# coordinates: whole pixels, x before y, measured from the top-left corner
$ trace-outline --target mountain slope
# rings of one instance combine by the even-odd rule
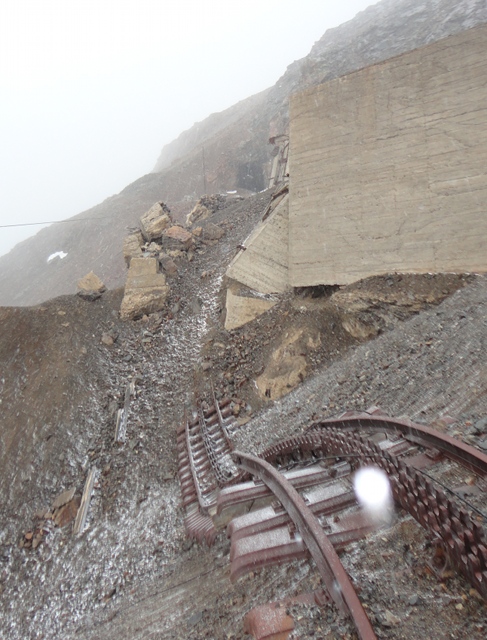
[[[181,217],[191,209],[191,203],[204,193],[213,193],[240,188],[258,192],[266,187],[271,155],[268,137],[288,130],[288,98],[292,93],[415,48],[487,21],[487,6],[484,0],[383,0],[360,13],[352,20],[334,29],[328,30],[314,46],[308,56],[291,64],[274,86],[196,124],[163,149],[153,172],[141,178],[113,197],[73,218],[70,224],[53,225],[20,244],[0,260],[0,305],[32,305],[58,295],[75,292],[78,278],[93,270],[112,288],[123,285],[125,268],[122,257],[122,242],[128,227],[136,226],[140,215],[158,200],[163,200]],[[48,255],[61,250],[68,254],[66,258],[47,263]]]

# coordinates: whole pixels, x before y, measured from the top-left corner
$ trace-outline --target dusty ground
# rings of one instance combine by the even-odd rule
[[[318,417],[379,404],[392,415],[406,415],[429,424],[447,413],[457,421],[449,429],[477,445],[485,437],[474,428],[487,413],[486,330],[486,279],[469,276],[383,276],[338,291],[308,290],[287,296],[267,315],[232,333],[222,331],[222,283],[225,267],[266,206],[269,194],[261,194],[213,214],[212,221],[226,230],[222,241],[200,245],[192,261],[180,258],[167,311],[133,323],[122,323],[117,316],[122,292],[109,292],[94,303],[67,296],[33,308],[0,310],[1,409],[0,484],[2,526],[0,536],[0,635],[12,638],[243,638],[242,619],[249,608],[314,586],[317,579],[309,562],[269,570],[229,585],[228,544],[223,535],[211,551],[190,545],[185,540],[176,470],[174,431],[196,395],[208,393],[212,382],[218,395],[230,394],[239,406],[238,447],[257,452],[275,439],[300,430]],[[383,638],[417,637],[421,628],[433,638],[484,638],[487,627],[485,608],[461,580],[451,579],[442,587],[420,572],[428,552],[426,542],[418,544],[416,565],[409,557],[396,567],[388,562],[404,542],[394,531],[354,550],[348,561],[375,589],[363,587],[378,618],[390,609],[402,622],[383,628]],[[50,506],[57,495],[71,486],[80,495],[88,468],[95,465],[100,471],[86,532],[74,539],[69,525],[51,530],[35,551],[18,547],[25,533],[35,527],[34,514]],[[348,627],[330,610],[305,615],[298,621],[317,637],[347,637]],[[121,406],[127,381],[134,379],[137,393],[130,406],[126,445],[113,445],[116,410]],[[297,364],[303,365],[296,389],[282,387],[286,372]],[[432,593],[420,606],[406,604],[417,593]],[[366,559],[382,558],[383,566],[367,569]],[[263,375],[263,395],[253,382]],[[270,366],[277,351],[283,358]],[[283,390],[292,392],[277,400]]]

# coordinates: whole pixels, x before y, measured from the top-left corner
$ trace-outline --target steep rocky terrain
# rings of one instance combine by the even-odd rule
[[[176,473],[176,430],[198,397],[231,396],[236,424],[235,446],[254,453],[321,418],[378,404],[388,413],[432,425],[475,446],[487,448],[487,378],[487,278],[476,274],[386,274],[341,288],[319,287],[288,292],[269,313],[230,333],[223,329],[225,271],[235,252],[265,211],[272,193],[260,189],[265,172],[268,135],[287,127],[287,95],[295,90],[487,20],[486,2],[440,0],[428,3],[387,0],[368,9],[346,25],[325,34],[306,59],[293,64],[275,87],[207,120],[164,149],[155,171],[74,220],[92,219],[48,228],[0,260],[0,293],[6,305],[0,311],[0,636],[16,640],[44,638],[75,639],[244,639],[243,618],[251,607],[316,587],[319,582],[312,563],[301,561],[249,575],[232,585],[229,579],[229,544],[222,530],[211,549],[190,543],[185,535],[179,483]],[[362,596],[378,619],[393,608],[400,622],[380,628],[380,638],[483,639],[487,631],[486,609],[464,580],[453,575],[438,584],[425,569],[432,553],[430,540],[410,520],[355,545],[343,561],[360,569]],[[123,323],[119,315],[125,271],[121,239],[155,201],[165,200],[181,222],[206,184],[214,192],[238,189],[246,196],[211,214],[209,221],[224,231],[222,239],[199,243],[189,259],[184,254],[175,259],[178,268],[168,280],[171,291],[164,311]],[[355,638],[348,624],[332,609],[296,606],[296,637]],[[63,493],[68,489],[77,505],[89,469],[99,470],[85,530],[78,536],[72,535],[73,514],[68,510],[58,519]],[[77,279],[93,269],[112,289],[92,301],[73,295]],[[129,382],[134,390],[128,410],[126,441],[114,442],[116,417]],[[61,249],[69,255],[47,263],[47,256]],[[418,606],[410,604],[417,591],[428,595]],[[207,177],[201,174],[203,144]],[[405,553],[410,541],[416,555]]]
[[[91,302],[75,296],[60,297],[37,307],[2,309],[0,400],[2,404],[0,511],[0,635],[16,640],[31,638],[243,638],[242,619],[251,606],[316,586],[316,576],[309,562],[265,571],[230,585],[228,571],[228,544],[222,531],[214,548],[205,549],[186,542],[176,465],[175,432],[197,395],[208,396],[213,385],[218,395],[231,394],[240,426],[234,444],[248,451],[259,451],[276,439],[298,431],[319,417],[379,404],[388,412],[432,424],[447,413],[454,421],[450,431],[476,444],[475,426],[487,412],[486,329],[486,279],[473,276],[388,276],[371,279],[337,291],[305,290],[286,297],[277,307],[280,332],[276,332],[276,316],[268,315],[230,333],[222,332],[222,281],[226,264],[268,203],[268,194],[259,194],[214,213],[211,220],[226,230],[223,239],[199,248],[191,262],[182,259],[171,283],[171,298],[165,311],[134,322],[119,321],[120,291],[112,291]],[[446,619],[453,638],[481,638],[487,623],[483,606],[472,596],[461,614],[454,607],[468,591],[468,585],[456,579],[449,582],[445,592],[428,583],[418,569],[409,581],[389,584],[385,567],[378,577],[384,591],[377,602],[373,582],[366,586],[379,609],[388,608],[387,592],[405,604],[401,628],[384,632],[386,638],[413,637],[426,627],[431,638],[442,639]],[[253,381],[278,348],[283,335],[306,331],[321,347],[297,354],[306,360],[305,380],[279,401],[257,394]],[[95,465],[99,472],[86,531],[75,538],[70,521],[58,528],[44,518],[58,495],[72,487],[79,498],[88,470]],[[126,444],[114,443],[115,416],[130,380],[137,391],[129,407]],[[307,624],[338,629],[346,638],[347,624],[330,612],[326,621],[315,611]],[[433,593],[429,608],[407,608],[407,599],[420,585]],[[36,548],[30,548],[31,533],[46,528]],[[383,535],[372,544],[379,557],[384,553]],[[355,563],[366,562],[358,546],[352,558]],[[400,546],[404,539],[391,531],[388,535]]]
[[[327,31],[314,46],[308,56],[291,64],[273,87],[199,123],[163,149],[153,173],[141,178],[113,197],[72,219],[71,223],[51,226],[19,245],[7,255],[0,258],[0,305],[26,305],[39,303],[54,296],[75,292],[77,280],[93,269],[111,289],[123,285],[124,267],[121,252],[122,240],[129,227],[136,226],[139,216],[158,200],[164,200],[181,219],[190,211],[192,203],[203,193],[215,193],[240,189],[257,192],[266,187],[272,148],[268,143],[269,137],[286,131],[288,123],[288,98],[291,93],[412,49],[487,21],[487,8],[483,0],[438,0],[427,2],[416,0],[382,0],[340,27]],[[48,255],[63,250],[68,256],[47,263]]]

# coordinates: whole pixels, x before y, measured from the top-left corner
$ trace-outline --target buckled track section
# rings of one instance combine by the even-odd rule
[[[241,474],[231,459],[232,446],[230,435],[233,413],[230,399],[226,399],[219,403],[213,394],[213,406],[206,411],[200,400],[197,405],[196,417],[189,421],[186,416],[184,423],[177,431],[178,471],[181,487],[183,506],[186,512],[185,525],[188,537],[201,543],[204,539],[208,545],[213,544],[217,533],[211,515],[215,508],[219,488],[238,480]]]
[[[324,532],[318,520],[304,500],[288,480],[269,463],[257,457],[235,451],[235,458],[237,462],[245,471],[258,475],[278,499],[297,528],[304,544],[299,544],[298,555],[302,554],[304,548],[308,549],[316,564],[330,596],[341,611],[346,614],[350,614],[352,618],[359,636],[363,640],[375,640],[376,636],[351,582],[332,544]]]
[[[216,533],[210,515],[220,515],[227,508],[233,513],[247,503],[249,511],[233,518],[226,529],[231,541],[230,561],[232,581],[252,569],[313,555],[330,595],[339,607],[352,615],[359,637],[372,638],[376,637],[335,552],[371,530],[372,524],[360,510],[351,491],[350,473],[362,465],[377,465],[389,476],[395,501],[441,541],[454,563],[481,595],[487,600],[487,544],[484,530],[473,506],[465,508],[420,470],[432,466],[436,472],[452,460],[482,478],[487,476],[487,456],[462,442],[411,421],[389,418],[375,408],[365,413],[348,412],[340,417],[313,424],[305,433],[269,446],[258,458],[235,452],[234,459],[245,472],[257,475],[258,479],[241,482],[245,475],[228,465],[231,446],[228,430],[222,423],[230,412],[224,402],[221,409],[215,402],[216,409],[205,414],[200,405],[197,420],[180,430],[180,473],[186,509],[189,535],[212,542]],[[336,582],[339,592],[349,594],[349,602],[342,602],[332,593]],[[182,446],[185,441],[189,452],[187,461]],[[205,523],[190,519],[195,512]],[[212,469],[212,481],[207,480],[208,469]],[[212,428],[217,422],[222,436]],[[227,443],[228,447],[215,445],[215,441]],[[273,495],[279,499],[270,504]]]
[[[374,418],[372,423],[362,414],[353,418],[345,417],[345,431],[342,430],[341,420],[325,421],[313,426],[312,433],[320,433],[322,446],[328,455],[351,454],[358,457],[361,464],[374,464],[383,469],[389,477],[395,500],[423,526],[442,541],[454,564],[480,594],[487,600],[487,540],[484,528],[467,510],[419,471],[381,447],[359,432],[360,427],[371,426],[385,430],[399,428],[406,436],[411,428],[413,439],[418,440],[417,432],[421,434],[421,441],[428,441],[430,430],[418,425],[388,419]],[[434,432],[433,437],[435,446],[454,459],[462,462],[463,466],[482,474],[487,474],[487,456],[463,443],[458,443],[448,436]]]

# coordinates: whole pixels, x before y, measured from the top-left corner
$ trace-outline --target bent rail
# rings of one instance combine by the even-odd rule
[[[362,413],[354,415],[345,415],[341,417],[321,421],[310,426],[305,432],[309,435],[323,429],[337,428],[342,431],[349,430],[358,430],[362,428],[377,428],[386,431],[399,431],[406,438],[419,440],[439,450],[448,457],[455,460],[464,466],[482,475],[487,475],[487,455],[472,447],[452,437],[425,426],[410,421],[366,413]]]
[[[297,527],[313,558],[319,570],[330,595],[340,610],[351,615],[359,636],[363,640],[376,640],[376,635],[347,574],[335,550],[320,525],[318,521],[303,499],[292,486],[272,465],[261,459],[254,456],[235,451],[234,458],[237,465],[246,471],[258,476],[272,491],[280,501]]]

